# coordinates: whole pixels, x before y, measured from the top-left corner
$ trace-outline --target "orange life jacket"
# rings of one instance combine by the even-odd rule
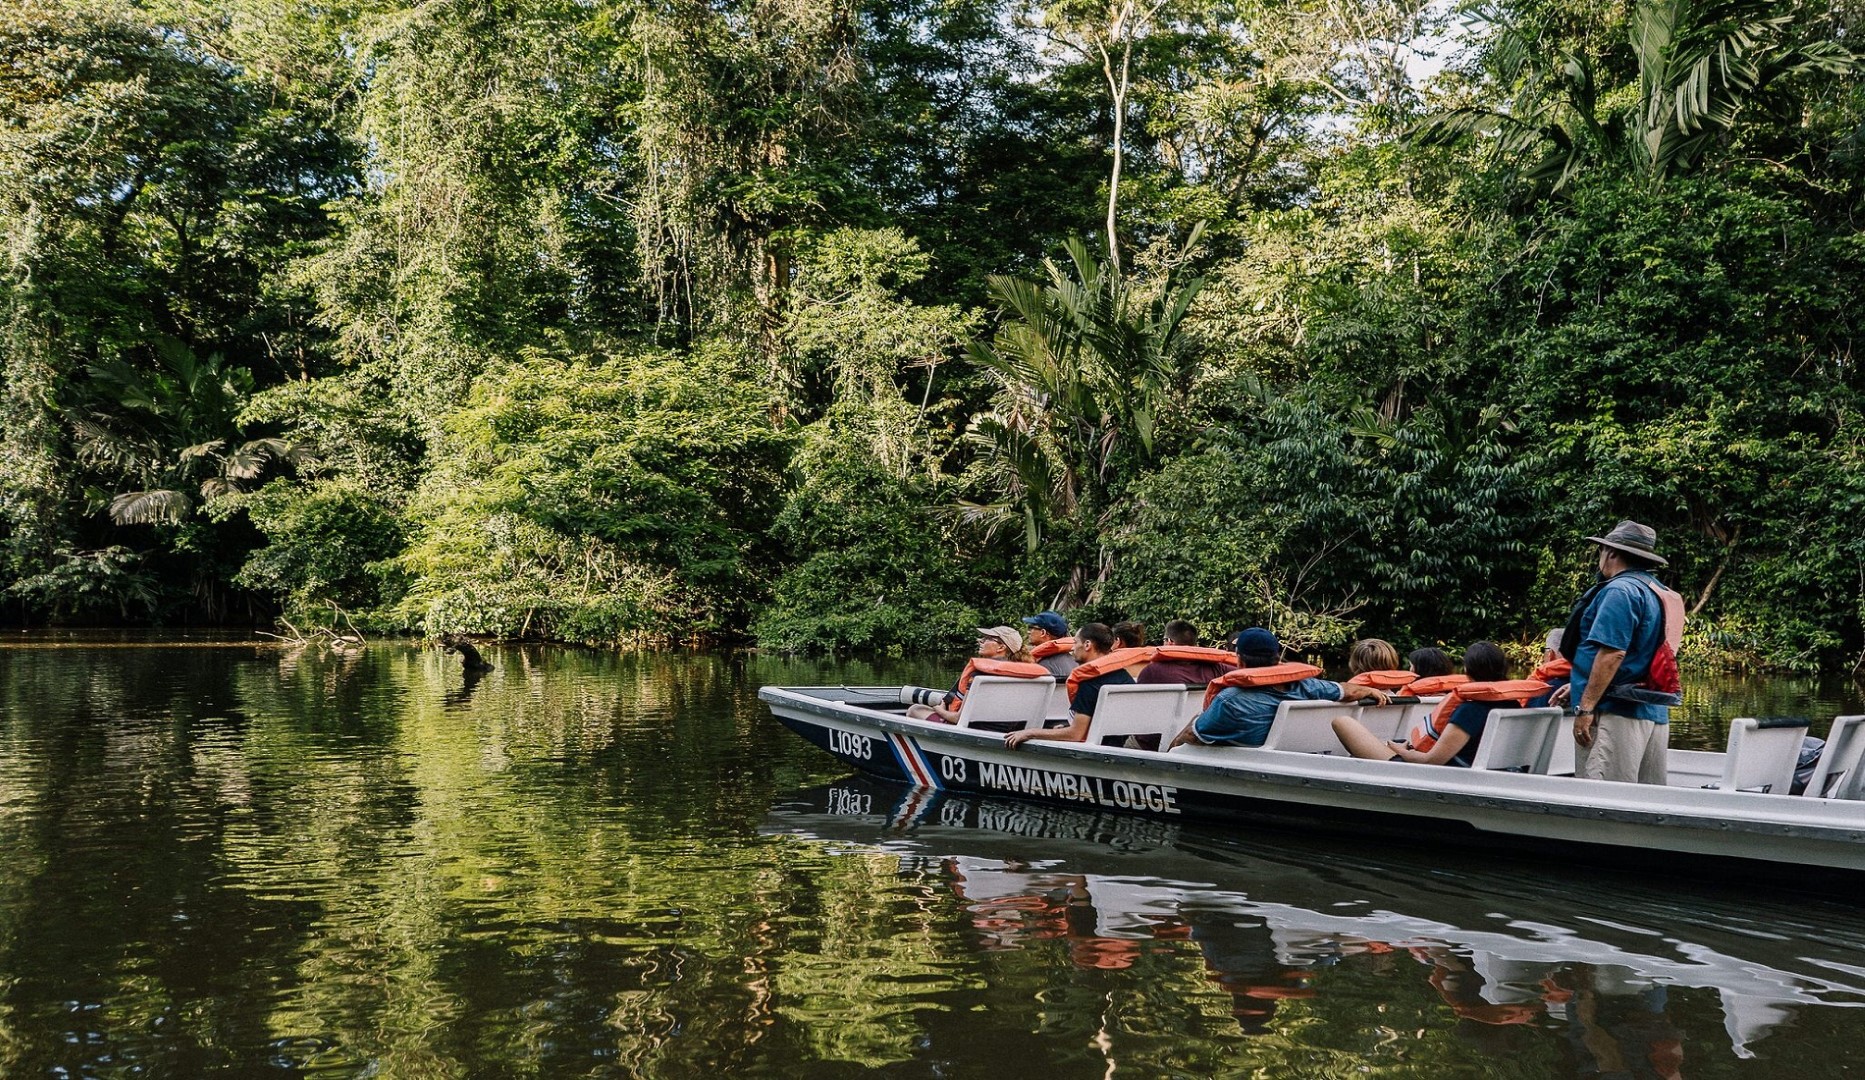
[[[1062,637],[1052,639],[1032,647],[1030,652],[1033,659],[1040,660],[1052,656],[1072,651],[1075,641],[1074,637]]]
[[[1532,672],[1530,678],[1541,681],[1548,682],[1558,679],[1565,679],[1570,677],[1572,672],[1572,662],[1564,658],[1556,658],[1541,665]]]
[[[1072,702],[1076,689],[1082,681],[1139,664],[1150,662],[1157,652],[1153,646],[1127,649],[1116,649],[1099,657],[1081,664],[1068,674],[1066,683],[1069,697]]]
[[[1411,730],[1408,742],[1412,749],[1424,752],[1431,750],[1447,729],[1450,716],[1464,702],[1499,702],[1512,701],[1519,705],[1549,690],[1549,685],[1538,680],[1530,679],[1479,683],[1467,682],[1452,689],[1429,717]]]
[[[1262,667],[1240,668],[1227,672],[1208,684],[1203,705],[1207,708],[1221,691],[1230,687],[1255,688],[1288,684],[1319,676],[1322,669],[1305,663],[1284,663]]]
[[[1445,693],[1470,682],[1469,676],[1462,673],[1421,678],[1409,684],[1407,688],[1412,694],[1419,696],[1432,696]]]
[[[1380,670],[1364,672],[1353,676],[1347,681],[1354,684],[1389,691],[1409,688],[1418,678],[1415,672],[1400,670]]]
[[[1214,663],[1223,666],[1227,669],[1234,669],[1238,663],[1236,655],[1233,651],[1221,648],[1197,646],[1173,645],[1168,644],[1155,647],[1156,659]]]
[[[961,699],[965,696],[975,676],[982,675],[1029,679],[1050,677],[1051,673],[1039,664],[974,657],[968,663],[958,680],[957,694]]]

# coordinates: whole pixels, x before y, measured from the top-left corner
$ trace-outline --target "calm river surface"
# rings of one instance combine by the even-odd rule
[[[1761,883],[1707,884],[1557,865],[1399,852],[1349,840],[1179,827],[987,800],[931,800],[856,778],[773,722],[755,695],[762,683],[946,682],[947,664],[793,662],[742,655],[625,656],[560,649],[486,650],[496,670],[468,683],[456,658],[394,642],[345,657],[215,641],[14,634],[0,641],[0,1076],[739,1077],[1812,1077],[1858,1075],[1865,1041],[1865,904],[1799,896]],[[1717,745],[1733,715],[1834,713],[1860,710],[1851,687],[1697,680],[1675,744]]]

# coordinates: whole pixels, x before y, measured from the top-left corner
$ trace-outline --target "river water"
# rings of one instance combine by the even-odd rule
[[[858,779],[780,728],[755,697],[760,684],[945,682],[949,664],[786,661],[742,655],[625,656],[561,649],[487,649],[495,670],[469,682],[455,657],[394,642],[345,656],[217,641],[17,635],[0,642],[0,1077],[791,1077],[1816,1077],[1853,1075],[1865,1024],[1865,923],[1860,905],[1792,892],[1790,871],[1771,882],[1705,883],[1454,854],[1428,859],[1346,839],[1186,827],[989,800],[937,799]],[[1734,716],[1860,712],[1851,686],[1695,679],[1675,743],[1716,746]]]

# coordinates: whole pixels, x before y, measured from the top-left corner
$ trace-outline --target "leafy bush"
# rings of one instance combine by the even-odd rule
[[[838,407],[808,429],[792,468],[794,487],[773,529],[780,544],[804,558],[777,579],[769,605],[756,616],[751,629],[761,646],[786,651],[900,650],[910,652],[950,651],[964,645],[981,619],[972,602],[980,588],[979,576],[969,571],[945,531],[927,509],[939,496],[933,485],[887,469],[873,451],[873,442],[891,427],[873,408]]]
[[[464,406],[449,416],[430,472],[409,510],[413,539],[396,564],[411,580],[398,611],[429,633],[458,632],[561,637],[595,641],[727,631],[741,625],[769,570],[770,555],[761,540],[778,506],[781,473],[793,439],[772,427],[773,398],[751,378],[737,352],[704,346],[686,354],[647,350],[570,361],[532,352],[479,379]]]
[[[236,501],[268,542],[251,553],[234,581],[277,599],[287,619],[328,618],[333,603],[354,614],[365,614],[395,599],[398,584],[389,568],[377,564],[400,553],[403,541],[402,522],[380,496],[348,480],[334,479],[299,485],[279,479]]]

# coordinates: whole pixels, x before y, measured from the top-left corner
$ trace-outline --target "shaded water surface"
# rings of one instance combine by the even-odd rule
[[[0,1076],[764,1077],[1545,1076],[1849,1076],[1865,1020],[1865,906],[1745,888],[1385,851],[1350,841],[1192,829],[986,800],[940,800],[856,779],[774,723],[755,697],[760,684],[945,682],[942,665],[789,662],[744,656],[620,656],[564,650],[487,650],[495,670],[469,682],[455,657],[394,643],[343,656],[201,641],[169,644],[21,636],[0,643]],[[1712,746],[1733,715],[1856,712],[1849,687],[1723,682],[1695,687],[1675,743]]]

